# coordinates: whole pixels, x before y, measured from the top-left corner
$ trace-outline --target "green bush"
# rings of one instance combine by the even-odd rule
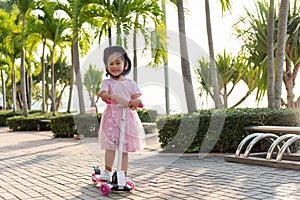
[[[76,134],[74,119],[73,120],[73,115],[69,113],[65,113],[57,116],[52,117],[51,120],[50,127],[54,137],[57,138],[72,137],[75,132]]]
[[[97,114],[80,114],[74,116],[75,128],[77,132],[79,135],[83,135],[85,137],[94,137],[98,135],[99,127],[100,126],[101,114],[95,115]]]
[[[18,110],[14,112],[15,111],[9,110],[0,110],[0,126],[7,126],[7,122],[6,121],[7,119],[15,116],[19,116],[23,115],[23,111],[22,110]],[[33,111],[29,111],[29,114],[37,113],[41,112],[38,110],[31,110]]]
[[[155,110],[147,109],[143,108],[141,109],[137,109],[137,112],[139,116],[141,121],[144,122],[155,122],[157,117],[157,111]]]
[[[24,115],[19,115],[12,117],[6,119],[6,123],[8,127],[14,131],[37,131],[50,130],[49,125],[48,126],[43,123],[39,122],[42,120],[49,119],[50,114],[42,114],[39,112],[31,112],[34,114],[29,114],[29,116],[27,117],[22,116]]]
[[[192,114],[173,115],[157,120],[157,124],[159,132],[159,141],[161,142],[161,146],[167,151],[176,152],[199,152],[200,148],[202,152],[208,151],[217,152],[227,152],[233,153],[243,138],[251,133],[244,130],[244,127],[248,126],[261,125],[296,126],[300,126],[300,111],[292,109],[277,109],[257,108],[253,109],[249,108],[242,108],[240,109],[214,110],[202,110],[197,113]],[[220,124],[223,120],[221,119],[225,117],[224,125]],[[213,149],[208,148],[213,145]],[[211,120],[213,114],[214,120]],[[203,142],[205,137],[205,144]]]
[[[74,134],[78,134],[82,135],[86,137],[94,137],[98,135],[100,121],[101,119],[101,113],[96,114],[85,114],[63,113],[59,113],[58,112],[56,116],[52,116],[52,113],[43,114],[39,111],[30,111],[31,114],[25,118],[23,115],[22,111],[15,112],[7,111],[0,115],[0,120],[1,118],[5,119],[5,126],[6,124],[14,131],[29,131],[48,130],[52,130],[54,138],[63,137],[73,137]],[[154,110],[138,109],[137,112],[142,122],[155,122],[158,113]],[[49,119],[50,123],[48,121]]]
[[[92,137],[97,136],[99,128],[99,123],[101,118],[101,114],[96,114],[98,115],[92,114],[63,114],[63,115],[52,117],[50,126],[55,138],[62,137],[73,137],[74,134],[78,134],[83,136],[86,137]]]
[[[22,115],[22,111],[18,111],[14,112],[11,110],[1,110],[0,113],[0,126],[7,126],[7,122],[6,122],[8,118],[16,116],[18,116]]]

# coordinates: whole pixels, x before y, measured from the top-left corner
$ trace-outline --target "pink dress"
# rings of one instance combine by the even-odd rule
[[[118,149],[119,144],[121,120],[122,116],[122,107],[116,104],[107,104],[107,106],[102,114],[99,133],[98,138],[102,149],[107,149],[114,150]],[[125,134],[123,148],[123,152],[134,152],[139,151],[143,149],[145,145],[145,135],[144,130],[139,117],[136,111],[126,107]],[[126,79],[120,81],[112,79],[106,79],[102,81],[100,91],[107,91],[111,94],[113,94],[121,96],[127,100],[130,101],[132,95],[141,93],[136,83],[132,80]]]

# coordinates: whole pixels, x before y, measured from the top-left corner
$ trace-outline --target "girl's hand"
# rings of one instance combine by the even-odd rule
[[[130,106],[129,105],[128,101],[127,101],[123,98],[119,96],[117,96],[113,99],[118,102],[119,106],[120,104],[121,106],[126,108]]]
[[[138,99],[132,99],[129,103],[129,107],[134,110],[138,107],[140,107],[138,106],[142,103],[140,99],[136,98]]]

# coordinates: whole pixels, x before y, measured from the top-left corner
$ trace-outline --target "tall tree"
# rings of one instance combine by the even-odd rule
[[[276,65],[275,86],[275,108],[280,108],[281,104],[282,83],[283,77],[283,70],[284,58],[286,42],[287,25],[288,19],[288,10],[289,0],[281,0],[280,8],[279,10],[278,25],[277,42],[276,61]]]
[[[33,3],[33,1],[31,0],[10,0],[9,3],[14,4],[16,4],[21,14],[21,33],[22,37],[21,42],[21,63],[20,68],[21,84],[21,88],[23,104],[23,108],[24,116],[27,117],[28,115],[27,95],[26,90],[25,71],[25,48],[25,34],[26,18],[26,14],[30,9],[30,8]]]
[[[100,89],[100,85],[102,81],[103,70],[98,70],[95,65],[89,65],[89,67],[88,69],[84,75],[84,85],[86,88],[88,92],[91,103],[91,107],[95,107],[96,109],[96,114],[98,110],[97,109],[95,98],[97,95]]]
[[[132,3],[130,6],[130,12],[134,13],[133,34],[133,51],[134,55],[133,60],[133,78],[137,83],[137,37],[138,31],[141,31],[145,39],[145,42],[147,46],[149,36],[151,35],[151,32],[147,31],[145,28],[148,23],[153,22],[155,27],[161,27],[163,26],[163,22],[161,18],[163,17],[163,14],[159,6],[156,1],[148,0],[134,0],[136,1],[132,1]],[[164,35],[160,35],[161,38]],[[157,48],[161,48],[163,46],[161,46]],[[156,33],[160,33],[158,32],[156,31]],[[163,41],[163,39],[160,40]]]
[[[275,83],[274,78],[274,0],[270,0],[268,15],[268,19],[267,38],[267,52],[268,60],[267,64],[268,78],[268,88],[267,92],[268,98],[268,107],[270,108],[274,108],[275,100],[275,94],[274,87]]]
[[[296,100],[295,95],[296,93],[294,89],[296,82],[297,75],[300,67],[300,39],[299,41],[300,35],[300,1],[295,0],[294,3],[289,6],[289,11],[287,27],[287,36],[285,50],[285,69],[283,79],[287,93],[287,103],[282,99],[281,101],[282,105],[293,108],[300,108],[300,95]],[[294,8],[295,9],[291,9],[291,7]]]
[[[51,30],[49,29],[48,28],[52,22],[54,16],[52,10],[55,5],[53,2],[49,2],[45,0],[41,0],[36,4],[35,9],[41,11],[41,14],[37,14],[37,18],[36,20],[32,20],[33,25],[32,26],[31,25],[29,30],[31,34],[38,34],[41,36],[42,46],[41,62],[42,70],[42,81],[41,79],[42,85],[42,104],[41,102],[42,113],[46,113],[46,76],[45,71],[46,73],[45,64],[46,66],[45,59],[45,53],[47,45],[47,39],[51,39]],[[39,30],[43,30],[42,32]]]
[[[165,59],[164,57],[164,70],[165,88],[165,98],[166,110],[166,114],[169,115],[170,109],[170,105],[169,88],[169,78],[168,61],[168,54]],[[166,4],[165,0],[161,0],[163,16],[163,20],[165,27],[165,31],[164,29],[165,35],[167,31],[166,14]],[[166,52],[168,52],[167,48],[167,44],[166,47]]]
[[[65,35],[63,33],[69,26],[68,22],[64,19],[60,19],[54,18],[50,27],[47,28],[51,31],[51,38],[48,38],[52,41],[51,52],[51,78],[52,96],[51,94],[52,105],[51,107],[53,115],[56,115],[56,89],[55,84],[56,86],[55,79],[55,67],[54,69],[56,51],[56,47],[62,43],[69,41],[70,37],[71,36]]]
[[[213,94],[213,98],[215,103],[215,107],[217,108],[221,108],[223,107],[220,96],[219,85],[220,83],[219,83],[217,67],[216,66],[214,55],[214,51],[212,34],[211,21],[210,13],[210,9],[209,0],[205,0],[205,6],[206,20],[206,24],[208,40],[209,51],[210,63],[210,68],[212,80]],[[222,13],[228,9],[230,8],[230,4],[229,0],[220,0],[220,2],[222,5]]]
[[[243,50],[247,56],[247,59],[251,68],[259,68],[259,79],[257,79],[257,101],[261,100],[268,88],[267,81],[267,41],[267,32],[268,4],[266,0],[261,0],[256,3],[256,12],[253,12],[246,9],[246,13],[245,17],[241,17],[235,25],[237,36],[243,39]],[[286,99],[288,103],[285,102],[284,98],[281,98],[281,105],[288,107],[300,107],[300,97],[295,101],[295,89],[294,91],[295,82],[300,66],[300,53],[299,49],[300,43],[299,39],[300,31],[299,27],[300,19],[299,15],[300,11],[299,1],[295,0],[293,2],[289,7],[287,27],[287,31],[284,48],[285,62],[283,74],[283,80],[287,93]],[[279,48],[277,35],[279,30],[278,15],[274,12],[275,16],[274,31],[274,43],[275,51]],[[275,59],[277,63],[277,53],[274,53]],[[277,69],[277,65],[275,62],[275,66]]]
[[[181,62],[181,67],[182,71],[184,88],[186,100],[188,111],[190,113],[195,112],[197,111],[195,98],[192,80],[191,76],[189,60],[188,53],[187,43],[186,39],[185,26],[184,9],[182,0],[176,0],[177,9],[178,17],[179,37],[180,44]]]

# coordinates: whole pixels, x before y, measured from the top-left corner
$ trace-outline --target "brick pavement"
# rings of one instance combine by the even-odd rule
[[[11,132],[6,128],[0,128],[0,200],[22,199],[26,200],[32,199],[41,200],[52,199],[56,200],[99,199],[103,200],[110,199],[127,199],[131,200],[150,199],[204,199],[222,200],[227,199],[287,199],[292,200],[300,199],[300,171],[225,162],[223,157],[211,155],[200,159],[197,154],[187,155],[166,154],[148,150],[142,153],[130,155],[129,172],[130,176],[136,185],[136,189],[133,193],[119,192],[113,192],[106,196],[101,195],[100,190],[91,183],[92,166],[97,165],[103,166],[100,153],[95,138],[79,140],[69,139],[52,139],[50,132]]]

